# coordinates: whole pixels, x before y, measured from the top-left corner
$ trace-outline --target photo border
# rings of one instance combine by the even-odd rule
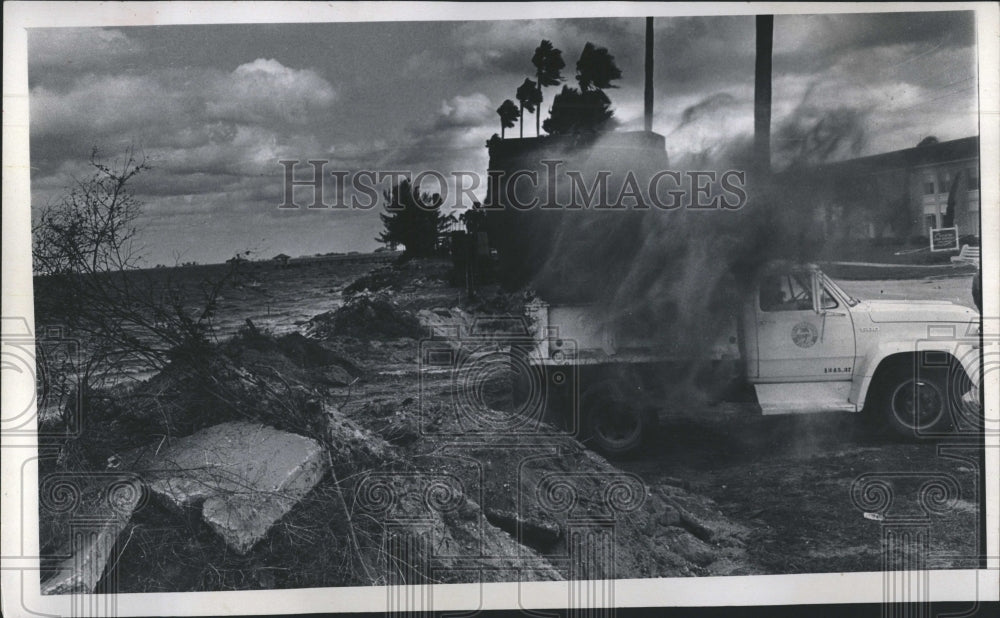
[[[30,207],[30,192],[26,29],[35,27],[114,26],[274,22],[475,20],[659,16],[976,10],[980,127],[981,229],[994,231],[982,241],[983,316],[1000,316],[998,232],[1000,228],[1000,124],[997,120],[1000,98],[1000,10],[995,3],[920,4],[820,3],[801,6],[776,3],[729,4],[549,3],[358,3],[99,3],[5,3],[4,7],[3,226],[3,317],[22,317],[34,325],[30,249]],[[683,606],[883,603],[883,572],[615,580],[617,607]],[[39,594],[38,546],[37,439],[32,436],[0,436],[3,497],[0,581],[5,615],[77,613],[73,603],[96,609],[109,601],[101,595],[43,596]],[[346,587],[236,592],[115,594],[113,612],[121,616],[154,614],[169,615],[245,614],[388,611],[385,587]],[[986,480],[986,569],[929,571],[931,601],[996,601],[1000,596],[1000,477],[1000,437],[987,435],[984,469],[991,474]],[[499,584],[452,584],[431,586],[435,610],[548,609],[565,608],[567,582],[514,582]],[[986,418],[997,417],[1000,384],[985,383]],[[18,395],[4,382],[1,396],[5,408]],[[33,487],[21,487],[22,480],[36,482]],[[984,328],[998,328],[996,321],[984,323]]]

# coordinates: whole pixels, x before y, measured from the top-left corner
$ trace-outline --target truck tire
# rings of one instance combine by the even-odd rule
[[[951,398],[948,388],[949,367],[929,367],[922,363],[918,373],[913,358],[894,361],[879,378],[873,400],[876,427],[887,430],[896,437],[912,440],[948,431],[952,425]]]
[[[582,398],[582,409],[584,418],[586,441],[597,451],[610,458],[623,458],[636,454],[641,448],[655,426],[656,416],[650,411],[644,410],[632,403],[617,382],[605,381],[587,389]]]

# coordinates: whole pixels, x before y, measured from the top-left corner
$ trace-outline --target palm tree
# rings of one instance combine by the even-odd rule
[[[520,87],[516,90],[516,97],[520,103],[520,137],[523,138],[523,128],[524,112],[533,113],[536,111],[536,107],[541,104],[541,99],[538,87],[534,81],[527,77]]]
[[[536,135],[540,135],[540,110],[542,98],[542,88],[546,86],[556,86],[564,79],[560,72],[565,66],[560,50],[554,48],[551,42],[543,39],[535,51],[532,62],[536,69],[536,74],[539,97],[539,102],[536,114]]]
[[[501,139],[504,138],[506,128],[511,128],[514,126],[515,122],[520,116],[519,108],[510,99],[506,99],[496,111],[500,117],[501,123]]]
[[[549,116],[541,125],[549,134],[592,133],[602,131],[615,113],[611,108],[611,102],[603,90],[597,89],[588,90],[583,92],[575,88],[564,85],[562,91],[554,97]]]
[[[621,78],[622,73],[615,63],[614,58],[606,48],[594,46],[591,42],[587,42],[576,65],[577,73],[576,77],[582,92],[586,92],[592,88],[600,89],[617,88],[611,82]]]
[[[621,78],[622,73],[615,63],[614,58],[607,50],[587,42],[576,65],[576,78],[579,84],[579,89],[565,86],[553,100],[549,118],[541,125],[549,134],[586,133],[602,131],[614,115],[609,98],[604,94],[604,89],[617,88],[612,82]]]

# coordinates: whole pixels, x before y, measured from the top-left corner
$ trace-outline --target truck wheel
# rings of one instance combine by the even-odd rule
[[[912,361],[903,361],[889,368],[881,381],[876,398],[876,412],[881,413],[882,425],[896,436],[912,440],[925,433],[939,433],[947,430],[951,424],[950,404],[947,386],[948,369],[944,368],[922,368],[917,375]]]
[[[613,382],[604,382],[593,387],[584,394],[582,404],[586,425],[587,438],[595,449],[610,458],[620,458],[635,454],[641,447],[655,424],[655,417],[650,413],[629,402],[619,386]]]

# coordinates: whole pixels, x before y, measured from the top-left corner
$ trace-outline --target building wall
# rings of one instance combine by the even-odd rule
[[[911,192],[921,223],[920,227],[922,235],[928,235],[930,229],[943,226],[950,191],[954,182],[958,182],[956,194],[954,219],[953,224],[957,226],[960,235],[980,235],[979,223],[980,207],[978,179],[979,175],[979,163],[977,159],[967,159],[917,167],[913,170]]]
[[[581,175],[589,187],[601,173],[611,173],[607,180],[607,196],[613,200],[620,192],[627,174],[633,174],[643,188],[654,174],[670,168],[664,137],[652,132],[615,132],[593,135],[573,135],[497,140],[489,145],[489,170],[497,175],[496,183],[490,181],[484,203],[491,244],[497,249],[505,282],[515,287],[529,282],[549,299],[575,297],[579,291],[588,291],[614,280],[629,268],[645,234],[642,222],[648,211],[640,209],[616,209],[601,201],[583,205],[565,174],[570,170]],[[523,182],[507,183],[513,175],[525,171],[537,174],[538,186]],[[542,205],[530,208],[516,207],[511,203],[528,204],[535,200],[545,203],[550,195],[555,197],[555,204],[574,204],[573,207]],[[548,171],[543,161],[560,161],[554,187],[548,184]]]
[[[838,188],[834,203],[828,206],[828,218],[843,219],[838,226],[844,235],[854,238],[910,238],[916,236],[928,237],[931,229],[945,226],[949,195],[955,182],[954,216],[951,224],[958,227],[959,235],[980,236],[980,212],[978,142],[968,138],[948,143],[900,151],[833,164],[828,168]],[[957,143],[964,145],[959,156],[951,146]]]

